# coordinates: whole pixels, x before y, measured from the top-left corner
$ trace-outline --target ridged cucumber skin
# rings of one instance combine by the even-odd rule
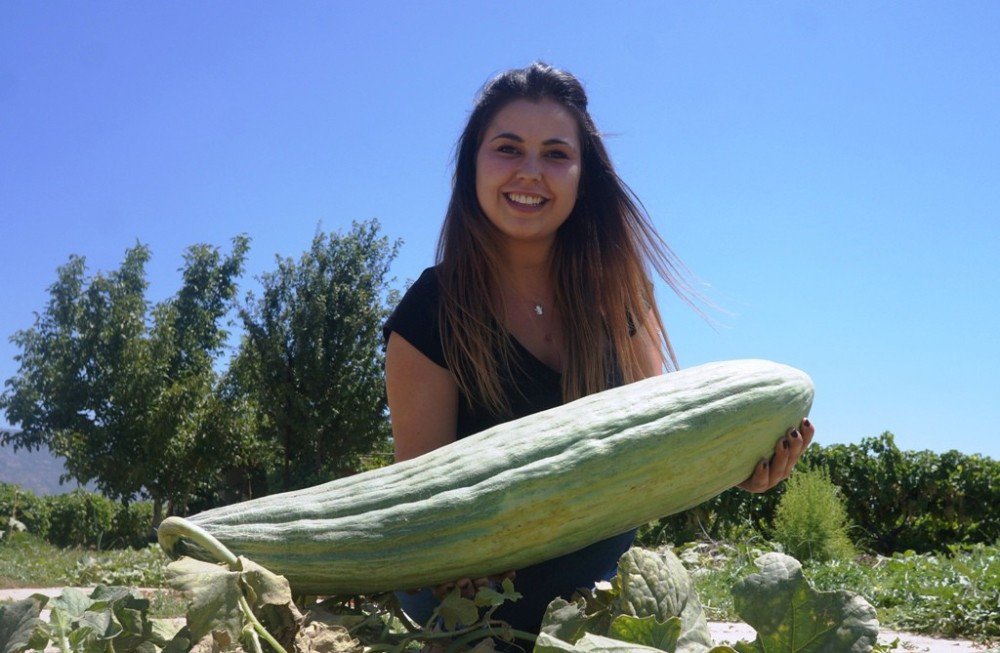
[[[483,431],[408,461],[301,490],[272,495],[200,513],[189,519],[234,551],[286,577],[297,593],[320,595],[368,594],[397,589],[424,587],[464,577],[480,577],[540,562],[702,503],[747,478],[761,459],[770,457],[779,438],[809,414],[815,389],[809,376],[795,368],[764,360],[738,360],[704,364],[602,392]],[[158,529],[159,543],[169,556],[199,555],[170,517]]]

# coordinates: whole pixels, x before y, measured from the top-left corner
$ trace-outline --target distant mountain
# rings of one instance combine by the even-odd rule
[[[0,446],[0,482],[14,484],[40,495],[50,495],[67,493],[77,488],[79,484],[73,481],[60,485],[59,478],[65,471],[63,460],[55,456],[47,449],[29,452],[21,448],[15,453],[12,446]]]

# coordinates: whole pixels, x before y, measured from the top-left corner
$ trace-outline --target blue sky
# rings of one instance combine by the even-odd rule
[[[116,268],[127,248],[140,241],[152,247],[150,299],[160,300],[177,289],[183,250],[194,242],[224,246],[240,232],[253,239],[244,289],[273,267],[275,255],[299,256],[317,230],[342,230],[354,220],[378,218],[388,236],[404,240],[393,270],[400,286],[430,264],[450,184],[452,150],[477,90],[493,73],[541,58],[581,77],[619,172],[644,202],[655,224],[718,307],[713,327],[664,290],[659,296],[682,367],[727,358],[763,357],[795,365],[811,374],[818,389],[813,415],[820,443],[852,442],[890,429],[904,449],[958,450],[1000,458],[1000,271],[1000,4],[993,2],[454,2],[7,2],[0,8],[0,380],[17,372],[9,335],[32,324],[58,268],[72,253],[86,256],[92,271]]]

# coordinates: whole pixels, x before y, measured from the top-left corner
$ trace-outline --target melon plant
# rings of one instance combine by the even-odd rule
[[[814,385],[805,373],[787,366],[763,360],[740,360],[706,364],[591,395],[553,409],[505,423],[410,460],[302,490],[273,495],[200,513],[187,520],[169,517],[158,529],[159,542],[168,555],[215,559],[218,555],[212,537],[236,554],[247,557],[286,577],[296,592],[306,594],[368,594],[395,589],[429,586],[463,577],[480,577],[540,562],[701,503],[747,478],[761,459],[770,456],[778,439],[810,412]]]

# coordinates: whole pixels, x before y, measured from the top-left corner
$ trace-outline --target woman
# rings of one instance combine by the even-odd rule
[[[386,323],[386,383],[397,461],[411,458],[486,428],[596,392],[677,368],[655,300],[648,268],[652,265],[671,288],[684,294],[672,256],[614,169],[587,109],[587,96],[578,80],[566,72],[538,63],[499,75],[484,87],[459,142],[452,194],[439,241],[436,266],[423,272]],[[515,585],[525,598],[501,607],[495,616],[524,631],[537,632],[547,603],[615,574],[617,561],[632,543],[634,530],[551,561],[516,571]],[[806,421],[779,441],[771,461],[762,461],[741,488],[763,492],[785,478],[815,431]],[[399,594],[406,612],[423,624],[437,603],[433,590]],[[474,583],[464,579],[461,587],[471,593]]]

